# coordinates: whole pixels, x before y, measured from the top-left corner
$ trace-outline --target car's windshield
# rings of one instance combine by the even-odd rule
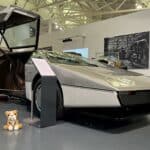
[[[112,75],[119,76],[117,75],[126,76],[124,75],[129,76],[136,75],[136,76],[140,74],[134,73],[132,73],[128,71],[122,69],[116,68],[113,67],[106,64],[104,64],[98,61],[93,60],[89,61],[89,60],[80,56],[78,56],[71,54],[66,53],[59,51],[51,51],[43,50],[39,50],[35,52],[34,52],[32,56],[32,58],[42,58],[47,60],[51,63],[63,64],[80,66],[81,66],[98,67],[99,67],[99,68],[101,72],[102,73],[106,73],[106,72]]]
[[[59,51],[50,51],[42,50],[38,50],[38,51],[33,53],[32,57],[39,58],[45,58],[52,63],[56,63],[65,64],[74,65],[89,66],[97,66],[97,65],[92,63],[85,58],[81,57],[82,56],[78,56],[71,54],[66,53]]]

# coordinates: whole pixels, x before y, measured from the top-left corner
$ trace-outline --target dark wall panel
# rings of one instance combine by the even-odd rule
[[[104,39],[104,52],[105,56],[112,56],[116,57],[121,60],[129,68],[148,68],[149,66],[149,32],[140,32],[142,33],[137,33],[126,35],[117,36]]]

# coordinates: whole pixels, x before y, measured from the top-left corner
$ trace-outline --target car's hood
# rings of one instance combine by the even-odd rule
[[[58,65],[64,68],[79,74],[84,77],[89,79],[89,78],[97,83],[102,84],[105,86],[111,87],[113,89],[119,91],[139,90],[150,90],[150,78],[142,76],[143,75],[127,71],[116,69],[117,70],[112,70],[106,67],[107,68],[99,67],[79,66],[67,65],[61,64]]]

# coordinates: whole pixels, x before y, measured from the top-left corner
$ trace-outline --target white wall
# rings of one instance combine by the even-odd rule
[[[52,39],[50,35],[50,34],[47,33],[46,35],[46,33],[41,35],[40,34],[38,47],[40,48],[45,47],[52,46]]]
[[[62,39],[64,39],[66,37],[85,36],[84,42],[83,46],[89,48],[89,56],[91,57],[95,57],[96,53],[103,53],[104,45],[104,38],[106,37],[110,37],[118,35],[128,34],[133,33],[146,31],[150,31],[150,10],[145,10],[143,11],[142,11],[114,18],[102,21],[97,22],[82,26],[79,27],[71,30],[65,31],[55,32],[51,32],[49,36],[48,37],[52,40],[48,40],[52,43],[48,43],[48,45],[52,45],[54,49],[59,50],[63,50],[64,44],[63,46]],[[46,40],[45,43],[46,45]]]

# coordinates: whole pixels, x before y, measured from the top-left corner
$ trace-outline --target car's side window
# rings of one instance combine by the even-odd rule
[[[7,47],[7,46],[4,40],[0,34],[0,48],[4,49],[2,48],[6,49]]]
[[[4,35],[7,41],[10,48],[21,47],[29,46],[37,44],[36,43],[36,31],[37,33],[36,24],[37,24],[36,21],[34,21],[29,23],[28,23],[13,27],[9,28],[6,30]]]

